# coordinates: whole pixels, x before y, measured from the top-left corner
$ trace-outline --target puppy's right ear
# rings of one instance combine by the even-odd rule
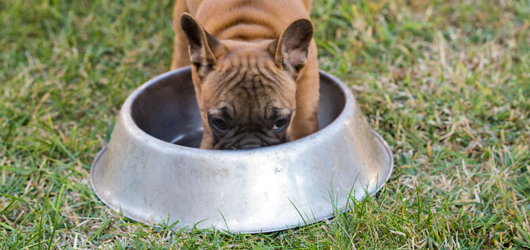
[[[274,56],[276,65],[281,68],[284,68],[291,72],[294,78],[297,78],[300,71],[305,65],[309,56],[309,48],[313,35],[313,27],[311,21],[305,18],[301,18],[291,23],[282,33],[279,38],[273,41],[269,46],[269,50]]]
[[[200,78],[204,77],[212,68],[216,63],[217,59],[216,55],[218,56],[225,52],[225,48],[223,44],[203,29],[201,25],[188,13],[184,13],[181,17],[180,23],[182,28],[186,35],[189,43],[189,53],[191,62],[196,69]]]

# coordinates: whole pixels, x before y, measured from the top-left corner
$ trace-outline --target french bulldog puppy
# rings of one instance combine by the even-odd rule
[[[204,127],[204,132],[200,147],[204,149],[246,149],[274,145],[298,139],[315,132],[319,129],[317,116],[319,95],[319,78],[316,43],[313,39],[313,27],[309,15],[312,0],[177,0],[174,9],[174,51],[172,59],[171,69],[183,67],[191,64],[193,81]]]

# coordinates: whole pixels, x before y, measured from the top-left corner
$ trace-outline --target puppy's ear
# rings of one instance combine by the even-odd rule
[[[307,60],[309,52],[309,46],[313,36],[313,27],[310,20],[303,18],[293,22],[282,32],[281,36],[270,44],[269,49],[274,56],[276,65],[281,68],[285,68],[291,72],[295,79],[298,75],[298,74],[305,64]]]
[[[183,13],[180,22],[182,28],[186,35],[189,43],[189,51],[191,63],[195,66],[200,78],[204,77],[212,68],[216,63],[217,59],[216,55],[219,56],[225,51],[224,45],[219,41],[203,29],[201,25],[188,13]]]

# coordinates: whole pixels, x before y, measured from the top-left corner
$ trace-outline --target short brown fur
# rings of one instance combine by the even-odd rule
[[[317,117],[319,93],[319,80],[316,44],[312,38],[313,30],[309,18],[311,0],[177,0],[174,9],[174,29],[175,33],[173,58],[171,70],[192,64],[192,76],[202,117],[204,130],[201,148],[210,149],[226,149],[249,148],[273,145],[304,137],[319,130]],[[277,129],[288,119],[284,129]]]

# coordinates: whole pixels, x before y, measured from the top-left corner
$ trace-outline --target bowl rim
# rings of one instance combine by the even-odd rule
[[[186,151],[189,153],[200,154],[204,153],[210,156],[217,155],[240,155],[251,152],[254,153],[270,151],[281,151],[287,149],[298,148],[314,140],[323,139],[328,134],[339,129],[349,117],[353,115],[352,111],[357,103],[350,89],[340,80],[329,73],[319,70],[319,80],[321,76],[329,78],[335,87],[340,88],[341,92],[345,99],[345,103],[339,115],[330,123],[323,128],[312,134],[300,139],[276,145],[252,149],[224,150],[215,150],[190,147],[176,144],[156,138],[139,127],[132,117],[132,105],[139,95],[148,88],[158,83],[158,82],[175,74],[179,74],[191,70],[191,66],[187,66],[178,69],[172,70],[157,76],[147,81],[137,88],[127,97],[120,110],[118,119],[123,118],[130,126],[127,127],[136,129],[140,134],[132,133],[134,137],[140,137],[145,140],[148,139],[168,147],[168,151],[177,149],[182,151]]]

